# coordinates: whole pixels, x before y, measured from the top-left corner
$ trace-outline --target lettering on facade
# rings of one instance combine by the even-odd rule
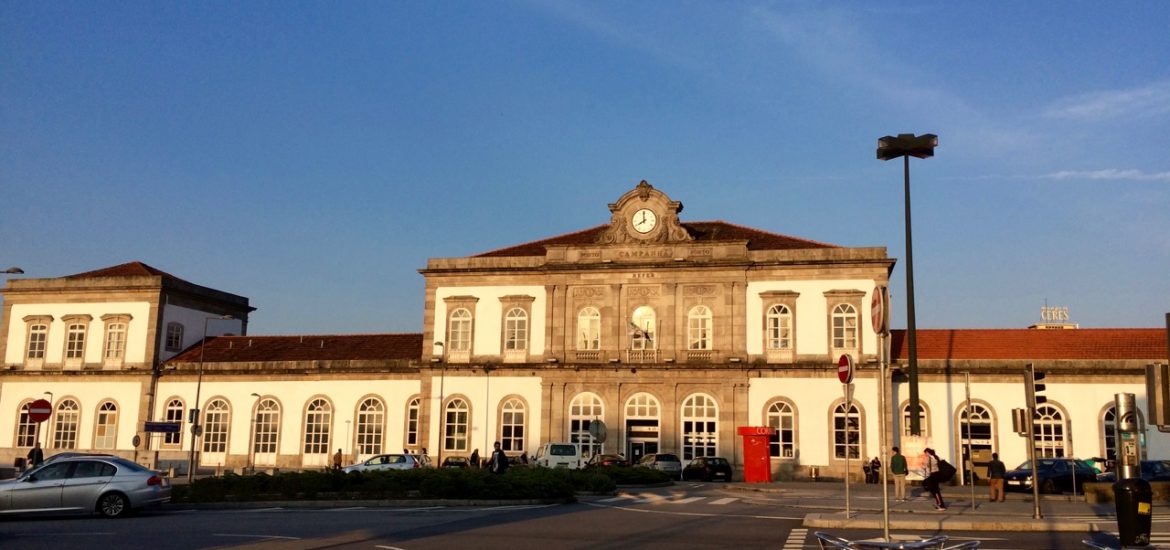
[[[584,260],[593,260],[600,259],[602,255],[600,250],[583,250],[578,252],[578,258]]]
[[[1041,317],[1044,322],[1066,322],[1070,319],[1068,307],[1044,306],[1041,309]]]
[[[638,272],[632,274],[632,278],[639,279],[656,278],[656,274],[652,272]]]
[[[617,252],[617,257],[625,259],[656,258],[673,258],[673,251],[670,249],[663,249],[645,250],[637,249],[635,250],[622,250]]]
[[[573,288],[573,296],[577,298],[602,298],[605,296],[605,292],[604,288],[588,287]]]
[[[689,257],[711,257],[713,253],[712,248],[694,248],[689,251]]]
[[[714,285],[692,285],[688,286],[684,286],[683,292],[684,296],[710,296],[715,294],[716,290]]]
[[[649,286],[645,287],[630,287],[628,290],[628,295],[632,297],[655,297],[659,296],[659,289],[656,285],[652,287]]]

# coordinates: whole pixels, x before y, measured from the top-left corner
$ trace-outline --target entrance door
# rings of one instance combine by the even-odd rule
[[[649,454],[657,453],[659,448],[659,432],[657,419],[628,419],[626,427],[626,432],[628,436],[626,448],[627,456],[631,464],[635,464],[643,457]]]

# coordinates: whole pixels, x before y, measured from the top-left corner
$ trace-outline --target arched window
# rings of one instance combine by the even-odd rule
[[[36,423],[32,421],[30,411],[31,405],[31,401],[23,404],[19,409],[16,433],[16,447],[33,447],[36,442],[36,435],[37,427]]]
[[[64,399],[58,404],[54,418],[54,429],[53,448],[64,450],[77,448],[78,429],[80,416],[80,407],[76,400]]]
[[[968,414],[968,407],[964,405],[959,408],[959,452],[963,457],[978,456],[982,453],[990,454],[994,449],[994,425],[991,410],[982,404],[978,403],[970,403],[970,414]],[[960,460],[955,465],[967,476],[968,460]],[[977,469],[976,474],[982,476]]]
[[[331,443],[332,408],[329,402],[322,398],[316,398],[311,400],[305,410],[305,422],[303,452],[306,455],[328,455]]]
[[[603,452],[603,445],[595,440],[589,432],[589,426],[593,420],[601,420],[604,414],[602,402],[597,395],[590,393],[582,393],[574,397],[569,406],[569,428],[570,442],[576,443],[580,445],[583,458]]]
[[[788,350],[792,348],[792,320],[791,313],[788,307],[782,304],[777,304],[769,308],[766,318],[767,346],[768,350]]]
[[[203,433],[202,440],[203,453],[227,453],[231,411],[227,400],[217,398],[208,403],[202,426]]]
[[[518,398],[509,398],[502,404],[500,414],[500,436],[501,448],[505,451],[519,453],[525,451],[525,430],[526,412],[524,403]]]
[[[766,412],[766,425],[776,430],[770,439],[769,455],[773,458],[791,459],[795,458],[795,408],[791,403],[784,401],[776,401],[769,406]]]
[[[643,392],[634,395],[627,401],[626,410],[626,415],[627,419],[657,419],[659,416],[659,402],[654,396],[648,393]]]
[[[275,455],[277,450],[281,413],[280,404],[273,398],[264,398],[257,405],[255,417],[255,437],[253,451],[256,455],[256,461],[267,464],[271,462],[263,455]]]
[[[385,422],[385,406],[381,400],[376,398],[368,398],[359,403],[356,426],[356,452],[360,455],[373,455],[383,452],[383,438]]]
[[[846,403],[839,403],[833,410],[833,454],[834,458],[843,460],[847,458],[852,459],[859,459],[861,455],[860,443],[862,435],[861,415],[856,405],[852,404],[847,407]]]
[[[833,309],[832,316],[832,347],[836,349],[856,349],[858,346],[858,321],[856,309],[851,304],[839,304]]]
[[[406,416],[405,439],[405,443],[407,447],[414,447],[419,445],[419,424],[421,400],[416,397],[409,399],[407,405]]]
[[[1034,418],[1034,445],[1037,458],[1060,458],[1066,456],[1066,446],[1065,435],[1067,431],[1063,414],[1057,407],[1051,404],[1046,403],[1037,405]]]
[[[714,399],[704,394],[693,394],[684,400],[681,409],[681,423],[682,431],[681,436],[683,460],[688,461],[696,457],[715,456],[718,450],[718,432],[717,428],[718,414],[717,406]]]
[[[911,435],[911,410],[909,402],[903,404],[901,411],[901,429],[902,435],[907,436]],[[929,417],[924,404],[920,401],[918,408],[918,414],[920,430],[920,435],[929,435]]]
[[[450,318],[450,330],[448,346],[451,351],[462,352],[468,352],[471,348],[472,318],[471,312],[463,307],[452,312]]]
[[[523,308],[512,308],[507,313],[505,317],[505,351],[517,351],[527,349],[528,320],[527,313]]]
[[[635,309],[631,320],[632,324],[631,349],[637,350],[650,349],[655,349],[655,339],[656,315],[654,309],[648,306],[641,306]]]
[[[116,449],[116,441],[118,417],[117,405],[110,401],[104,401],[98,408],[95,426],[94,449]]]
[[[591,351],[600,349],[601,324],[601,318],[599,310],[593,307],[585,307],[578,313],[578,323],[577,350]]]
[[[165,410],[165,420],[170,423],[178,423],[180,427],[179,431],[165,433],[163,439],[163,445],[175,447],[181,446],[182,440],[185,406],[183,400],[176,398],[172,398],[167,402]]]
[[[468,444],[470,417],[470,406],[464,399],[455,398],[448,402],[445,408],[444,429],[444,437],[443,442],[445,451],[468,451]]]
[[[689,311],[688,316],[688,349],[695,350],[710,350],[712,346],[711,339],[711,331],[712,317],[711,310],[705,306],[696,306]]]

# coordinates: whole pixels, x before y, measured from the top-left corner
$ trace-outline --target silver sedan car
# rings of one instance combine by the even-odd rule
[[[56,460],[26,472],[16,479],[0,482],[0,514],[63,513],[99,513],[107,517],[118,517],[140,508],[158,505],[170,500],[171,492],[170,480],[134,462],[114,456],[79,456]]]
[[[403,470],[407,470],[426,467],[430,466],[429,458],[424,455],[408,454],[384,454],[372,457],[362,462],[345,467],[343,472],[348,473],[362,471]]]

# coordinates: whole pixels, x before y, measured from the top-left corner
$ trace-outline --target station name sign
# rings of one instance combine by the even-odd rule
[[[1044,306],[1041,309],[1041,319],[1045,322],[1066,322],[1070,319],[1068,307]]]

